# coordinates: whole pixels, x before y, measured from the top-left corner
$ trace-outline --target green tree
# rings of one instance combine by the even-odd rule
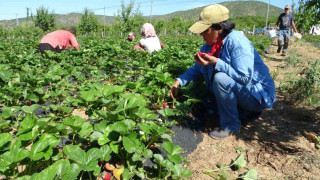
[[[165,29],[165,26],[166,22],[164,20],[160,19],[161,20],[153,21],[153,24],[157,33],[160,34],[164,33]]]
[[[125,5],[124,1],[122,0],[121,3],[121,10],[118,10],[118,15],[116,16],[115,23],[115,27],[117,27],[121,32],[126,33],[133,31],[134,33],[140,32],[141,27],[146,21],[146,20],[142,15],[142,14],[137,6],[136,10],[134,10],[134,0],[131,0],[128,5]]]
[[[80,20],[77,26],[77,32],[78,34],[87,35],[92,35],[96,33],[98,31],[99,23],[97,16],[93,15],[95,14],[88,9],[86,7],[84,10],[84,14],[82,15]]]
[[[179,34],[178,35],[182,33],[184,28],[183,29],[184,24],[183,20],[179,17],[173,17],[171,20],[172,25],[171,28],[174,29],[175,29],[175,34]]]
[[[294,14],[295,16],[295,20],[298,31],[299,30],[309,31],[309,30],[312,25],[319,24],[320,22],[320,1],[318,0],[299,0],[299,6],[297,10],[296,9]]]
[[[3,37],[4,38],[8,37],[9,33],[9,32],[2,24],[0,27],[0,37]]]
[[[47,31],[53,29],[55,26],[55,21],[56,23],[55,17],[53,13],[53,11],[50,15],[47,8],[46,10],[43,6],[36,10],[37,13],[35,18],[34,21],[35,26],[40,28],[44,31]]]

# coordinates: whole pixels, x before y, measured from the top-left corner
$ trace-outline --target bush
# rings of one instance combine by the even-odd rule
[[[27,38],[39,37],[43,36],[44,33],[42,29],[38,27],[32,26],[26,25],[28,26],[21,25],[19,26],[15,26],[13,30],[9,31],[9,36]]]

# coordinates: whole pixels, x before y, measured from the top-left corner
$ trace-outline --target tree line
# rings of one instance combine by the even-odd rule
[[[85,9],[77,25],[76,24],[77,35],[84,36],[126,36],[128,32],[134,32],[135,34],[139,34],[142,25],[151,20],[145,19],[139,9],[139,7],[134,8],[134,0],[132,0],[126,5],[123,0],[121,2],[121,7],[115,17],[115,21],[111,24],[105,24],[99,21],[97,16],[93,12],[88,9]],[[67,27],[58,27],[53,11],[50,13],[48,9],[42,6],[36,10],[36,16],[31,19],[33,19],[31,24],[27,24],[14,27],[11,31],[0,25],[0,37],[30,37],[41,36],[44,34],[57,29],[64,29]],[[296,17],[296,22],[298,30],[308,31],[312,25],[320,23],[320,1],[316,0],[300,0],[298,8],[294,9],[295,4],[292,5],[294,10],[293,13]],[[155,19],[151,21],[159,35],[185,35],[190,34],[188,29],[195,21],[186,21],[179,17],[175,17],[169,20]],[[236,25],[236,30],[244,30],[248,31],[252,30],[254,26],[257,28],[261,28],[265,26],[265,17],[244,16],[231,19]],[[270,23],[275,23],[278,17],[276,16],[268,18]],[[29,9],[27,9],[27,21],[29,17]]]

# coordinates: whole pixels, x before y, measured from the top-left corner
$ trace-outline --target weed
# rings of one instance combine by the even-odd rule
[[[241,169],[242,168],[246,168],[246,165],[247,163],[245,159],[243,154],[239,154],[237,158],[234,161],[234,162],[229,165],[225,165],[218,163],[216,164],[217,168],[218,169],[210,170],[206,170],[202,172],[213,178],[218,179],[230,179],[227,177],[231,177],[233,179],[249,179],[256,180],[258,176],[257,172],[256,170],[247,168],[248,170],[247,172],[237,177],[233,176],[229,174],[226,174],[226,172],[234,170],[235,171],[237,171]]]
[[[303,62],[302,59],[300,59],[297,55],[295,51],[291,50],[290,52],[290,56],[288,56],[285,60],[286,64],[289,66],[296,66],[302,62]]]
[[[244,150],[242,147],[241,147],[235,147],[236,152],[239,154],[245,151]]]
[[[271,73],[271,76],[274,81],[276,81],[279,74],[279,73],[278,69],[274,69]]]

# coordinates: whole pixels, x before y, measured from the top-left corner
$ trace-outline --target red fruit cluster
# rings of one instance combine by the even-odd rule
[[[206,53],[198,52],[199,56],[205,59],[205,57]]]

